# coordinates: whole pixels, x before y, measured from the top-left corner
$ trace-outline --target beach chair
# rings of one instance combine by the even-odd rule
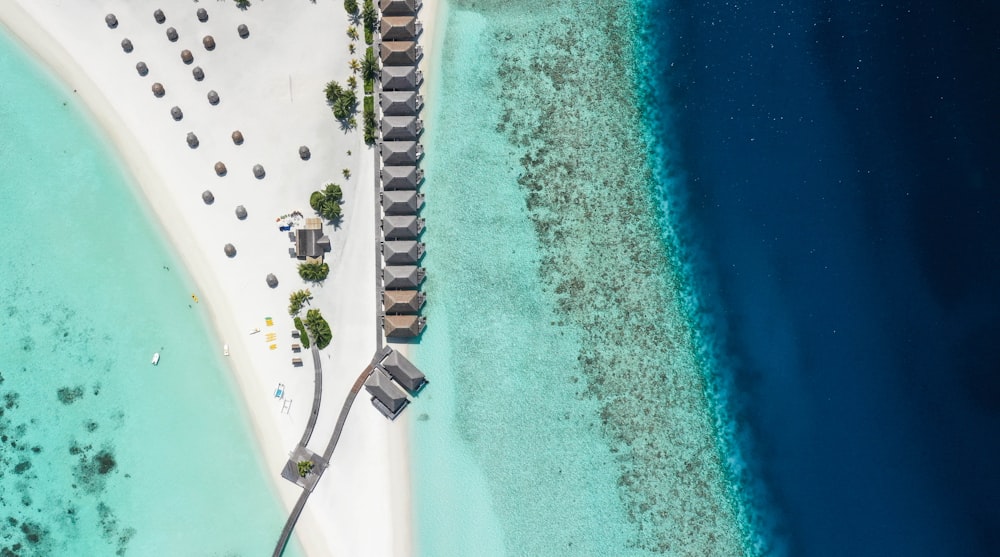
[[[276,388],[274,392],[274,397],[279,399],[283,399],[284,398],[285,386],[283,383],[278,383]]]
[[[276,350],[277,348],[277,344],[271,344],[269,347],[270,350]]]
[[[280,412],[282,414],[288,414],[292,403],[292,399],[284,399],[283,402]]]
[[[271,317],[265,317],[266,326],[270,327],[273,326],[273,321]]]

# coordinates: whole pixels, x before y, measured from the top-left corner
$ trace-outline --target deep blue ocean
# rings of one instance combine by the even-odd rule
[[[706,2],[654,0],[648,20],[661,64],[652,89],[676,129],[665,141],[679,158],[686,204],[685,240],[695,248],[702,301],[719,324],[720,356],[735,378],[737,414],[749,440],[752,472],[762,483],[777,539],[795,556],[996,555],[1000,548],[1000,301],[1000,192],[998,188],[1000,76],[1000,3],[985,1],[865,1]]]

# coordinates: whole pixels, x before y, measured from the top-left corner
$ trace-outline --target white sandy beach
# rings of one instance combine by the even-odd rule
[[[263,460],[288,511],[301,491],[278,474],[303,431],[313,396],[312,358],[308,350],[296,355],[291,350],[293,323],[286,310],[290,291],[309,287],[315,297],[311,306],[321,309],[331,325],[334,341],[323,353],[323,404],[309,448],[322,454],[349,388],[374,354],[376,338],[374,163],[373,151],[364,145],[362,129],[344,132],[324,102],[323,85],[332,78],[343,84],[350,74],[348,60],[364,57],[363,35],[355,55],[348,54],[348,19],[341,1],[255,1],[243,12],[231,2],[93,0],[5,0],[0,3],[0,20],[69,86],[78,93],[125,162],[144,199],[197,284],[200,303],[209,311],[220,339],[231,347],[230,368],[241,390]],[[312,496],[295,531],[309,556],[342,555],[391,556],[412,554],[407,412],[394,423],[383,418],[360,394],[330,466]],[[325,226],[333,247],[327,258],[332,271],[323,286],[309,286],[298,277],[287,232],[279,232],[277,218],[297,210],[310,217],[309,194],[330,181],[344,186],[344,221],[340,230]],[[431,59],[436,1],[422,9],[424,64]],[[272,393],[280,381],[293,405],[286,415]],[[202,37],[211,34],[218,45],[212,52],[202,46]],[[166,96],[157,99],[150,90],[155,81],[164,85]],[[194,150],[184,140],[188,132],[196,133],[201,144]],[[237,147],[229,137],[234,130],[242,131],[246,143]],[[297,153],[300,144],[310,147],[312,158],[304,162]],[[209,90],[216,90],[222,101],[213,107],[205,97]],[[114,12],[120,25],[110,30],[103,17]],[[212,166],[224,161],[229,174],[218,178]],[[229,259],[222,250],[225,243],[235,244],[238,254]],[[258,181],[251,170],[256,163],[265,167],[266,176]],[[195,56],[192,65],[183,64],[180,54],[186,48]],[[148,65],[150,74],[141,78],[135,67],[140,60]],[[236,31],[240,23],[248,25],[250,37],[241,40]],[[245,206],[249,216],[241,222],[234,214],[237,205]],[[168,27],[175,27],[180,39],[171,43],[165,34]],[[272,290],[264,281],[273,272],[281,284]],[[211,189],[216,202],[206,206],[200,195]],[[270,351],[266,333],[277,333],[277,348]],[[158,25],[151,14],[159,7],[167,21]],[[203,82],[191,77],[195,65],[205,70]],[[181,122],[170,117],[173,105],[184,111]],[[210,20],[198,22],[196,9],[206,8]],[[135,50],[126,54],[119,43],[130,38]],[[293,368],[291,357],[301,356],[305,366]],[[351,169],[351,179],[342,178],[343,168]],[[274,327],[265,326],[265,316],[273,317]]]

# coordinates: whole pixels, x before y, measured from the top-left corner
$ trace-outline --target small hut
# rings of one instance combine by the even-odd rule
[[[220,102],[220,98],[218,94],[215,90],[210,90],[207,95],[208,100],[211,105],[216,105]]]
[[[272,288],[276,288],[278,285],[278,281],[275,275],[273,274],[268,274],[266,278],[266,282],[269,287]]]
[[[211,51],[215,49],[216,45],[214,38],[210,35],[206,35],[203,39],[203,45],[206,50]]]
[[[140,76],[145,76],[149,73],[148,67],[145,62],[140,61],[136,65],[136,70]]]
[[[262,165],[256,164],[253,168],[253,175],[258,179],[262,179],[265,175],[265,171]]]
[[[229,243],[227,243],[224,248],[224,251],[227,256],[231,258],[236,256],[236,249],[233,244]]]
[[[197,11],[197,17],[200,22],[207,22],[209,18],[208,15],[207,11],[203,8],[199,8]]]
[[[198,67],[193,68],[192,73],[195,80],[200,82],[204,79],[205,75],[201,67],[197,66]]]
[[[126,38],[121,41],[121,46],[124,52],[127,53],[131,53],[133,50],[133,45],[131,41],[127,38]]]
[[[235,213],[238,219],[242,220],[246,219],[248,214],[247,211],[243,205],[240,205],[236,207]]]
[[[155,97],[161,98],[165,95],[165,91],[164,87],[161,83],[157,82],[152,85],[152,91]]]
[[[112,29],[116,28],[118,25],[118,21],[116,17],[113,13],[106,14],[105,20],[108,27]]]
[[[159,9],[156,9],[153,14],[154,19],[158,24],[162,24],[166,21],[165,15],[163,11]]]
[[[309,147],[302,145],[299,149],[299,155],[302,160],[309,160],[311,157],[311,153]]]
[[[183,117],[183,111],[177,106],[172,107],[170,112],[172,117],[175,121],[180,121]]]
[[[248,27],[244,24],[240,24],[237,29],[238,33],[239,36],[244,39],[248,38],[249,34],[249,32]]]
[[[168,39],[172,42],[176,42],[178,39],[178,34],[176,30],[172,27],[171,27],[166,30],[166,35]]]
[[[189,147],[193,149],[199,147],[199,140],[197,136],[193,132],[189,132],[186,137],[186,141]]]
[[[202,194],[202,199],[206,205],[210,205],[214,203],[215,198],[213,193],[209,190],[205,190]]]
[[[182,50],[181,55],[180,55],[183,62],[188,65],[193,62],[193,56],[190,50],[184,49],[186,50]]]
[[[239,130],[235,130],[231,135],[232,140],[235,145],[241,145],[244,143],[244,139],[243,135]]]
[[[215,171],[218,176],[224,176],[227,174],[227,170],[226,166],[223,162],[219,161],[220,162],[215,163],[214,168]]]

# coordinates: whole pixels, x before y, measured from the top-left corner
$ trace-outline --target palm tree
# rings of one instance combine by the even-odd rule
[[[359,37],[357,27],[352,25],[348,28],[347,33],[348,37],[353,41],[357,41]]]
[[[329,273],[329,265],[326,263],[303,263],[299,265],[298,270],[300,277],[304,280],[312,282],[320,282],[326,279]]]
[[[362,70],[361,69],[361,65],[358,59],[354,58],[356,59],[351,59],[349,63],[349,66],[353,73],[357,73]]]
[[[361,73],[364,80],[371,80],[375,79],[379,69],[378,61],[374,54],[373,49],[367,49],[363,60],[361,63]]]

